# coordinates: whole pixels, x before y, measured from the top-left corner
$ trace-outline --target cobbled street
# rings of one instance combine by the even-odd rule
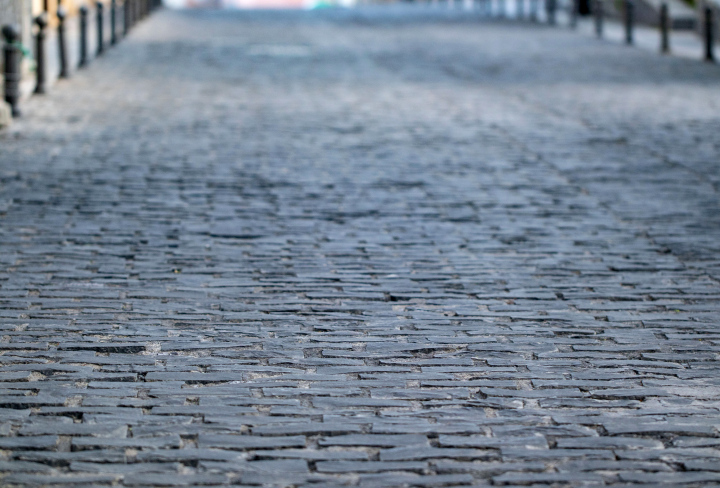
[[[46,94],[23,103],[24,117],[0,134],[0,486],[274,486],[278,487],[403,486],[720,486],[720,68],[694,60],[665,57],[548,26],[484,20],[471,13],[422,6],[300,12],[161,11],[148,18],[119,46]]]

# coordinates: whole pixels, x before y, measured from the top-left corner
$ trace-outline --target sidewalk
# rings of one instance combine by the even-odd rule
[[[588,31],[479,20],[464,13],[395,7],[305,12],[160,11],[139,25],[123,43],[44,97],[34,97],[23,105],[24,117],[0,135],[0,486],[259,486],[295,487],[382,486],[716,486],[720,453],[720,198],[720,66],[595,40]]]

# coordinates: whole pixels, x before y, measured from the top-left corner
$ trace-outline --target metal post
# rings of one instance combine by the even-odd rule
[[[633,44],[633,35],[634,13],[634,5],[632,0],[624,0],[625,26],[625,38],[626,44],[631,45]]]
[[[704,10],[704,29],[705,51],[705,61],[710,62],[715,62],[714,51],[714,18],[712,7],[706,6]]]
[[[5,40],[4,50],[4,99],[10,105],[12,116],[17,118],[21,113],[18,106],[20,95],[19,87],[21,76],[21,64],[22,52],[19,45],[20,37],[20,31],[18,26],[14,25],[7,25],[2,28],[2,34]]]
[[[101,1],[97,1],[96,4],[97,35],[97,56],[99,56],[103,53],[104,49],[104,6]]]
[[[516,4],[517,6],[517,11],[516,16],[519,20],[524,18],[524,9],[525,11],[524,4],[524,0],[517,0]]]
[[[595,31],[598,38],[603,38],[603,29],[604,11],[603,0],[592,0],[592,7],[594,16],[595,24]]]
[[[669,31],[670,27],[668,6],[666,2],[662,2],[660,9],[660,13],[659,24],[661,37],[660,50],[661,53],[666,54],[670,52],[669,37]]]
[[[546,0],[545,4],[547,17],[548,21],[548,24],[552,25],[556,25],[556,12],[557,4],[556,0]]]
[[[88,11],[87,7],[84,5],[79,8],[80,18],[80,55],[79,66],[82,67],[86,65],[88,61],[87,56],[87,21]]]
[[[571,0],[570,7],[570,27],[575,30],[577,27],[579,13],[580,1],[578,0]]]
[[[123,0],[123,35],[126,37],[130,29],[130,0]]]
[[[58,49],[60,69],[59,78],[69,78],[69,72],[67,60],[67,51],[65,31],[65,27],[66,9],[60,4],[57,9],[58,25]]]
[[[117,30],[116,22],[117,12],[117,0],[111,0],[110,8],[111,36],[110,41],[112,46],[117,43],[117,34],[116,36]]]
[[[532,22],[536,22],[538,18],[538,0],[529,0],[530,2],[530,19]]]
[[[44,13],[35,18],[35,23],[38,29],[35,41],[36,41],[36,85],[34,91],[37,94],[42,94],[46,93],[46,65],[45,44],[46,34],[45,30],[48,24],[47,15]]]

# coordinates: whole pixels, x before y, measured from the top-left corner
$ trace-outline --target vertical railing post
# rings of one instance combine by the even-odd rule
[[[625,40],[627,45],[632,45],[633,43],[634,12],[634,5],[632,0],[624,0],[624,10],[625,32]]]
[[[20,96],[20,91],[21,67],[22,51],[19,45],[20,37],[20,29],[15,25],[7,25],[2,28],[2,34],[5,40],[4,50],[4,99],[10,105],[12,116],[17,118],[21,113],[18,106]]]
[[[65,29],[66,9],[60,4],[57,9],[58,25],[58,50],[60,69],[59,74],[59,78],[69,78],[69,70],[67,56],[66,34]]]
[[[96,55],[99,56],[104,52],[104,6],[101,1],[97,1],[96,4],[97,38],[97,48]]]
[[[530,19],[532,22],[536,22],[538,18],[538,0],[529,0],[529,7],[530,11],[529,15]]]
[[[117,0],[111,0],[110,7],[110,28],[111,32],[110,41],[111,45],[115,45],[117,42]]]
[[[573,29],[577,28],[579,14],[580,0],[571,0],[570,7],[570,27]]]
[[[42,13],[35,18],[34,22],[37,27],[37,32],[35,41],[36,65],[36,85],[34,91],[37,94],[42,94],[46,93],[46,38],[46,28],[48,23],[46,14]]]
[[[86,65],[88,61],[87,54],[87,23],[88,11],[87,7],[84,5],[79,8],[80,18],[80,53],[79,66],[82,67]]]
[[[123,36],[127,36],[130,29],[130,10],[131,6],[130,4],[130,0],[123,0]]]
[[[714,49],[714,17],[712,8],[710,6],[706,6],[704,10],[704,34],[705,54],[704,59],[708,62],[715,62]]]
[[[660,13],[659,24],[661,37],[660,48],[660,53],[666,54],[670,52],[669,35],[670,26],[668,6],[667,2],[663,2],[660,7]]]
[[[516,18],[521,19],[525,18],[524,17],[524,0],[516,0]]]
[[[545,0],[545,5],[548,24],[552,25],[556,25],[556,14],[557,4],[556,0]]]
[[[592,0],[592,8],[594,16],[596,36],[601,39],[603,35],[603,31],[604,9],[603,0]]]

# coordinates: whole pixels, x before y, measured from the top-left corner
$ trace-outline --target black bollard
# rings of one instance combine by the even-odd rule
[[[18,26],[14,25],[7,25],[2,28],[2,34],[5,40],[4,51],[4,99],[10,105],[12,116],[17,118],[21,113],[18,106],[20,95],[21,67],[22,51],[19,44],[20,38],[20,31]]]
[[[44,13],[35,18],[35,23],[37,27],[36,42],[36,86],[33,93],[42,94],[46,93],[46,59],[45,50],[46,28],[48,23],[47,19],[47,15]]]
[[[67,14],[65,8],[60,4],[57,9],[58,25],[58,49],[60,69],[59,78],[69,78],[69,72],[67,60],[67,51],[65,31],[65,19]]]
[[[571,0],[570,7],[570,26],[573,30],[577,28],[578,19],[580,7],[580,0]]]
[[[130,0],[123,0],[123,35],[126,37],[130,29],[130,6],[131,8]]]
[[[710,62],[715,62],[714,51],[714,18],[712,7],[705,7],[704,12],[704,29],[705,51],[705,61]]]
[[[666,54],[670,52],[669,37],[669,31],[670,27],[668,6],[666,2],[662,2],[660,9],[660,13],[659,24],[661,37],[660,48],[660,53]]]
[[[602,0],[592,0],[592,8],[594,16],[596,37],[602,38],[603,34],[604,7]]]
[[[546,12],[548,24],[552,25],[556,25],[556,16],[557,4],[556,0],[546,0],[545,2]]]
[[[632,45],[633,43],[634,12],[634,5],[632,0],[624,0],[624,10],[625,32],[625,40],[627,45]]]
[[[97,50],[96,55],[99,56],[103,53],[104,49],[104,6],[101,1],[97,1],[96,4],[97,38]]]
[[[88,61],[87,56],[87,21],[88,11],[87,7],[83,5],[79,8],[80,18],[80,53],[79,66],[82,67],[86,65]]]
[[[530,19],[532,22],[536,22],[538,18],[538,0],[529,0],[530,5],[529,6],[530,11],[529,14]]]
[[[117,30],[116,22],[117,8],[117,4],[116,0],[111,0],[110,9],[110,21],[111,25],[110,27],[111,31],[111,35],[110,40],[111,45],[115,45],[117,42],[117,38],[116,34]]]

